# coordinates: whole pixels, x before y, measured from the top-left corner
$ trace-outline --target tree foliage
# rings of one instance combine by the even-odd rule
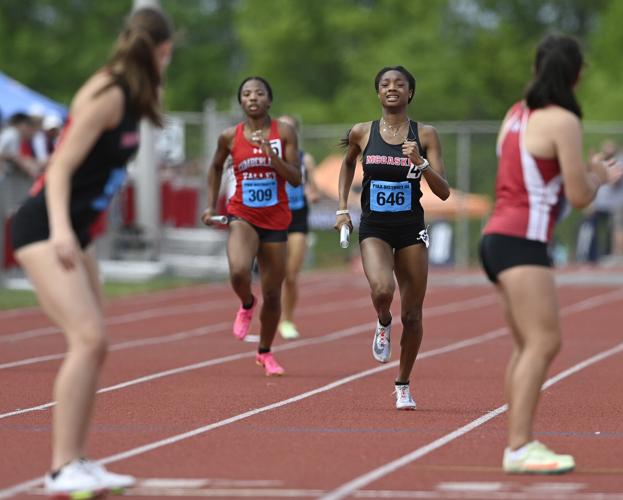
[[[424,121],[479,119],[499,119],[511,102],[519,98],[530,76],[534,48],[545,32],[560,31],[576,35],[585,43],[590,64],[580,91],[587,118],[617,119],[623,96],[617,89],[623,69],[618,53],[623,35],[617,21],[623,18],[623,2],[616,0],[362,0],[161,0],[162,7],[172,16],[178,30],[177,50],[167,78],[166,104],[169,109],[199,111],[207,98],[216,98],[221,108],[230,107],[240,79],[254,73],[268,78],[275,90],[275,111],[299,114],[307,123],[353,122],[370,119],[380,113],[372,80],[381,66],[403,64],[417,77],[417,92],[411,112]],[[132,0],[2,0],[0,15],[0,69],[25,84],[67,105],[78,86],[105,61],[123,20],[132,7]]]

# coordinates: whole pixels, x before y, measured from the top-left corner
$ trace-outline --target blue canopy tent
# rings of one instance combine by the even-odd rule
[[[28,114],[35,114],[40,116],[57,115],[64,119],[67,115],[67,108],[60,104],[38,93],[0,72],[0,112],[3,120],[5,120],[15,113],[20,112]]]

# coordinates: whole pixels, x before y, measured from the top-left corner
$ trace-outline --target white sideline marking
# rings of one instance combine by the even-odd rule
[[[411,463],[459,438],[486,423],[497,416],[507,411],[509,405],[505,404],[446,435],[397,459],[358,477],[350,481],[321,497],[321,500],[339,500],[352,495],[357,490]],[[543,391],[564,379],[590,366],[618,353],[623,352],[623,342],[613,347],[572,366],[546,381],[542,388]]]
[[[188,365],[143,376],[111,386],[99,389],[97,393],[105,393],[148,382],[161,378],[187,372],[254,356],[256,351],[247,351]],[[278,352],[329,342],[370,330],[370,323],[368,322],[319,337],[296,341],[273,348],[273,352]],[[436,316],[453,312],[481,306],[487,296],[476,299],[470,299],[433,307],[426,311],[427,317]],[[43,410],[53,407],[56,403],[51,402],[43,404],[0,414],[0,420],[6,418],[31,412]]]
[[[289,489],[267,488],[263,489],[227,488],[167,488],[155,487],[151,488],[140,485],[126,491],[123,496],[135,496],[161,498],[165,497],[208,498],[212,497],[245,498],[317,498],[327,491],[316,489]],[[353,498],[394,499],[425,499],[466,500],[544,500],[543,492],[533,492],[526,489],[522,491],[476,491],[402,490],[361,490],[353,493]],[[571,497],[569,491],[554,491],[547,494],[547,500],[610,500],[621,500],[621,493],[615,492],[588,492],[584,493],[573,492]],[[28,492],[35,495],[47,495],[42,488]]]
[[[494,491],[502,491],[506,484],[502,482],[475,482],[442,482],[438,484],[436,489],[443,491],[477,491],[481,492],[485,491],[489,492]]]

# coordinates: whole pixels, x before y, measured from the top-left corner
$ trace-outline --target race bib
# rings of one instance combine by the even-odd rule
[[[411,210],[411,184],[407,181],[400,182],[380,181],[372,180],[370,187],[370,207],[372,211],[381,212],[398,212]]]
[[[292,186],[288,183],[286,183],[286,191],[288,196],[289,206],[290,210],[299,210],[304,208],[305,204],[304,191],[304,187],[302,184],[296,187]]]
[[[277,181],[274,179],[247,179],[242,181],[242,186],[243,204],[249,207],[256,208],[262,208],[276,205],[278,203],[277,190]]]

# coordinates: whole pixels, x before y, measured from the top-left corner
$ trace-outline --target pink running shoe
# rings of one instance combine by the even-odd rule
[[[253,297],[253,306],[249,309],[245,309],[241,305],[236,315],[233,327],[233,334],[235,338],[239,340],[243,340],[247,335],[249,331],[255,307],[256,307],[257,301],[255,297]]]
[[[266,376],[280,376],[284,374],[285,370],[278,364],[273,355],[271,351],[267,353],[259,354],[258,352],[256,355],[256,364],[264,367]]]

